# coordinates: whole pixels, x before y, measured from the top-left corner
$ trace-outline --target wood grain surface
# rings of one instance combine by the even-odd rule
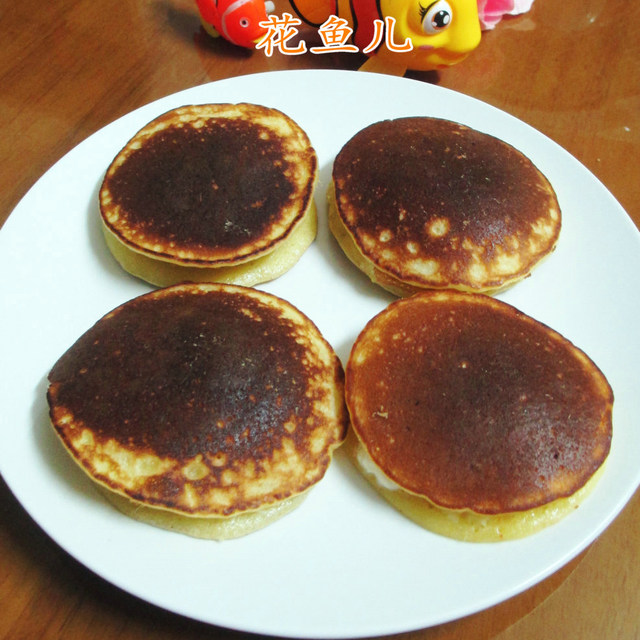
[[[131,110],[170,93],[213,80],[269,70],[317,68],[356,69],[364,60],[357,54],[286,56],[276,52],[271,58],[209,37],[202,31],[194,2],[190,0],[72,0],[0,2],[0,223],[4,222],[24,194],[55,161],[98,129]],[[569,151],[604,183],[640,227],[640,3],[623,0],[536,0],[530,13],[503,21],[492,31],[484,33],[481,44],[464,63],[440,72],[408,72],[408,77],[471,95],[504,110],[530,124]],[[0,639],[124,640],[237,638],[246,635],[191,621],[149,605],[96,577],[53,543],[16,501],[7,486],[0,480]],[[529,590],[493,608],[452,623],[404,635],[412,640],[519,640],[555,638],[566,640],[631,640],[640,638],[640,496],[639,492],[601,537],[566,567]],[[276,11],[286,10],[287,3],[276,2]]]

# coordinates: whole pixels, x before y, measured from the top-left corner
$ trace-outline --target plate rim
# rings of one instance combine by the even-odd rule
[[[90,135],[54,163],[29,189],[10,214],[0,234],[0,244],[12,231],[16,213],[29,206],[29,199],[33,198],[43,180],[54,173],[71,156],[91,146],[92,142],[110,131],[115,130],[159,109],[164,105],[215,86],[220,87],[223,83],[229,85],[240,85],[264,77],[318,77],[351,76],[355,74],[362,79],[362,72],[343,70],[288,70],[262,72],[208,82],[161,97],[145,104],[113,120]],[[12,493],[34,521],[53,541],[92,572],[119,588],[137,597],[175,613],[208,623],[242,631],[291,637],[300,635],[293,630],[263,629],[258,626],[231,626],[227,623],[215,622],[172,608],[169,603],[162,604],[130,589],[104,572],[77,556],[65,543],[41,524],[37,513],[31,513],[29,499],[20,497],[24,492],[14,478],[5,474],[5,457],[0,454],[0,472]],[[586,172],[590,180],[595,182],[600,190],[607,194],[627,218],[631,231],[635,231],[637,241],[640,236],[635,224],[602,182],[587,168],[551,139],[521,120],[502,110],[471,96],[443,87],[424,83],[417,80],[385,76],[382,83],[412,83],[429,92],[445,92],[456,100],[461,97],[465,103],[481,105],[480,109],[490,109],[501,118],[505,117],[517,123],[536,138],[543,137],[553,148],[554,153],[564,154],[564,158]],[[491,607],[529,588],[555,572],[576,556],[604,531],[626,505],[640,485],[640,470],[634,487],[630,485],[618,497],[617,505],[611,510],[608,517],[570,553],[558,559],[544,571],[526,581],[497,601],[487,597],[486,602],[473,610],[433,623],[440,624]],[[384,635],[423,628],[423,625],[407,627],[401,625],[377,632],[373,635]],[[344,630],[331,637],[361,637],[372,635],[372,629],[363,629],[364,633],[353,632],[344,634]],[[326,633],[320,635],[304,634],[304,638],[329,637]],[[0,429],[0,439],[7,438],[2,433]],[[373,78],[367,78],[366,83],[373,82]]]

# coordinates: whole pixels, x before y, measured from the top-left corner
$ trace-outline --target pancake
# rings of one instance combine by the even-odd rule
[[[347,447],[356,465],[391,504],[420,524],[439,533],[464,540],[501,540],[528,535],[554,522],[580,504],[593,485],[611,447],[613,393],[604,375],[587,355],[555,331],[505,303],[486,295],[447,291],[431,291],[395,301],[366,325],[354,344],[346,368],[345,395],[355,439]]]
[[[561,228],[561,213],[555,192],[547,179],[525,155],[501,140],[457,123],[429,117],[407,117],[375,123],[356,133],[342,148],[335,159],[329,195],[329,221],[332,232],[351,261],[373,281],[396,295],[405,296],[428,289],[448,289],[491,294],[514,284],[529,275],[533,268],[555,248]]]
[[[245,535],[290,511],[327,472],[334,449],[343,442],[347,424],[343,393],[343,370],[337,356],[312,322],[292,305],[271,294],[233,285],[205,283],[177,285],[142,295],[109,312],[73,344],[54,365],[49,376],[48,400],[52,425],[73,458],[119,508],[138,519],[194,536],[220,539]]]
[[[139,130],[117,155],[107,170],[99,194],[100,208],[106,242],[111,252],[126,271],[156,286],[167,286],[185,281],[200,282],[212,281],[249,286],[277,278],[293,266],[315,238],[317,226],[313,192],[317,175],[317,156],[305,132],[290,118],[280,111],[259,105],[243,104],[187,105],[165,113]]]

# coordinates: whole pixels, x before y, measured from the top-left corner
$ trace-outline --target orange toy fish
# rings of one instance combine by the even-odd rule
[[[361,51],[370,47],[371,43],[380,40],[379,44],[367,53],[369,60],[360,68],[364,70],[402,75],[408,70],[429,70],[447,67],[463,60],[480,43],[481,33],[477,0],[291,0],[291,7],[305,23],[318,28],[332,15],[345,19],[353,30],[352,41]],[[380,39],[379,29],[382,24],[388,28],[384,39]],[[393,34],[388,33],[390,23],[393,27]]]
[[[266,34],[267,29],[258,23],[267,21],[267,14],[274,10],[273,2],[262,0],[196,0],[202,24],[206,31],[214,37],[220,36],[236,45],[247,48],[254,48],[255,44]]]

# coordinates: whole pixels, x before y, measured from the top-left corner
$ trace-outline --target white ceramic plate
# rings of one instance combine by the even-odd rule
[[[90,569],[112,583],[156,605],[202,621],[241,630],[293,637],[362,637],[417,629],[455,619],[498,603],[543,579],[583,550],[621,510],[640,482],[640,393],[637,374],[640,351],[637,329],[640,312],[640,233],[612,196],[584,167],[553,142],[511,116],[465,96],[417,81],[357,72],[303,71],[245,76],[193,88],[145,106],[97,132],[54,165],[25,196],[0,233],[1,310],[0,471],[20,502],[52,539]],[[580,509],[555,526],[524,540],[495,544],[472,544],[453,541],[420,529],[376,496],[339,452],[328,474],[298,510],[267,528],[242,539],[220,543],[192,539],[138,523],[120,514],[104,501],[59,444],[49,426],[45,396],[47,372],[60,355],[101,316],[119,304],[151,288],[121,271],[105,248],[98,225],[97,193],[105,168],[127,139],[156,115],[184,103],[256,102],[285,111],[307,131],[319,155],[321,172],[317,195],[321,218],[318,239],[292,271],[263,288],[286,298],[311,317],[345,362],[354,339],[367,320],[392,300],[351,266],[327,232],[325,198],[333,158],[347,139],[367,124],[388,117],[428,115],[454,119],[504,139],[527,154],[549,178],[558,194],[564,218],[558,249],[530,277],[500,297],[564,334],[593,358],[607,376],[615,392],[613,445],[604,477]]]

